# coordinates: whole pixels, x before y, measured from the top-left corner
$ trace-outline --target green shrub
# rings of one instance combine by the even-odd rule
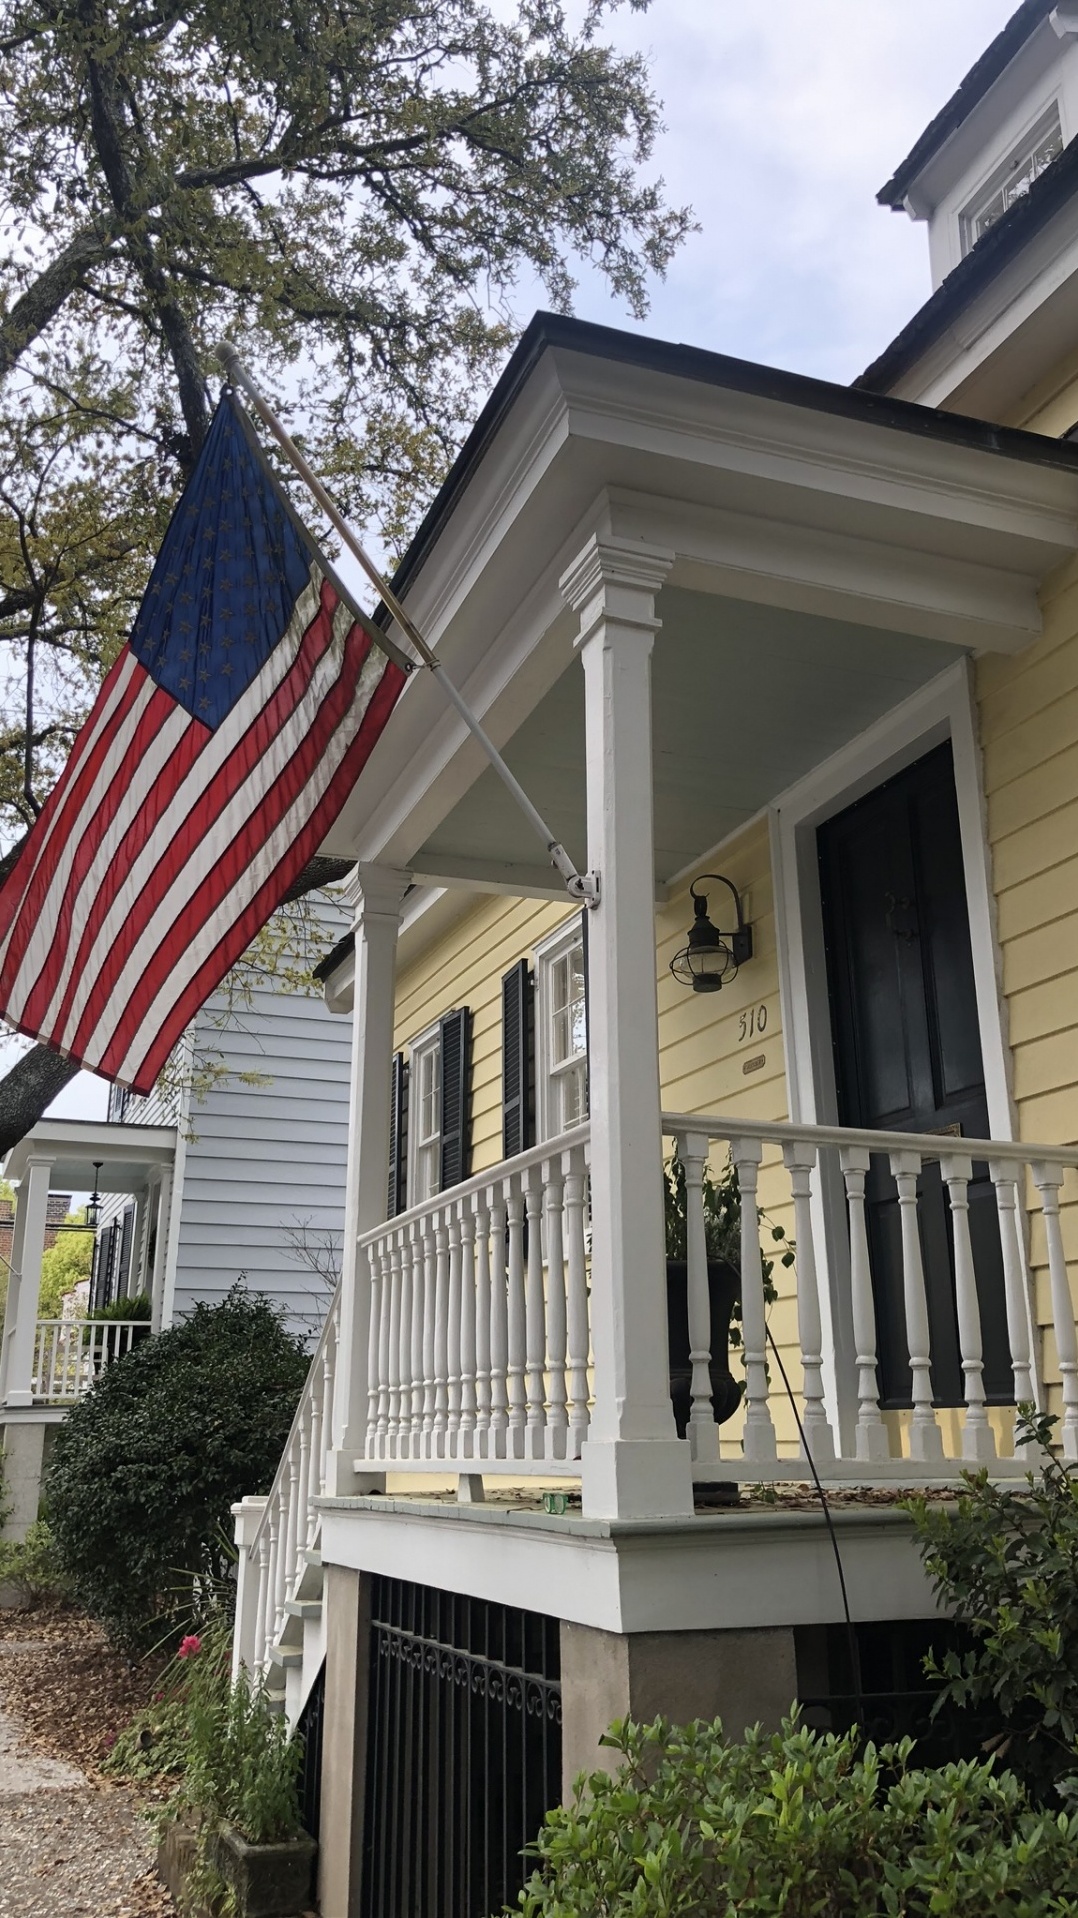
[[[672,1729],[660,1720],[647,1728],[614,1726],[607,1741],[624,1757],[620,1774],[578,1781],[573,1804],[549,1814],[535,1848],[542,1863],[518,1901],[529,1918],[721,1918],[936,1918],[1054,1918],[1077,1911],[1075,1879],[1078,1816],[1035,1812],[1015,1776],[972,1761],[927,1771],[910,1768],[911,1743],[858,1751],[856,1737],[816,1734],[789,1721],[774,1737],[751,1731],[742,1743],[726,1743],[719,1722]]]
[[[42,1255],[38,1315],[43,1318],[59,1318],[62,1314],[63,1299],[80,1283],[90,1279],[95,1234],[88,1230],[84,1232],[67,1231],[60,1233],[53,1244]],[[68,1214],[68,1222],[75,1216]]]
[[[0,1585],[13,1585],[25,1604],[32,1605],[48,1599],[63,1600],[70,1596],[70,1584],[60,1564],[51,1530],[44,1520],[40,1519],[31,1524],[23,1540],[0,1539]]]
[[[1058,1803],[1059,1788],[1078,1774],[1078,1475],[1050,1454],[1055,1420],[1020,1406],[1016,1429],[1018,1441],[1033,1440],[1042,1448],[1043,1467],[1017,1485],[991,1484],[985,1471],[964,1474],[965,1490],[952,1507],[910,1499],[925,1564],[947,1609],[971,1634],[974,1646],[964,1652],[951,1651],[927,1669],[945,1681],[934,1710],[971,1704],[997,1721],[987,1741],[1042,1801]],[[1077,1781],[1065,1795],[1075,1797]]]
[[[300,1833],[298,1783],[303,1741],[290,1735],[285,1717],[272,1709],[263,1687],[242,1671],[236,1681],[217,1694],[201,1694],[192,1703],[184,1778],[177,1805],[194,1812],[211,1831],[230,1825],[250,1844],[267,1844],[288,1841]]]
[[[219,1306],[198,1305],[189,1318],[107,1366],[60,1427],[46,1481],[49,1516],[60,1562],[78,1599],[120,1645],[153,1644],[199,1616],[199,1595],[228,1576],[232,1561],[230,1505],[245,1494],[269,1491],[309,1364],[301,1341],[286,1332],[275,1309],[237,1286]]]

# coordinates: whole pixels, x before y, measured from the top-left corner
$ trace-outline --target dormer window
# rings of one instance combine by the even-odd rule
[[[1063,139],[1058,105],[1054,103],[993,174],[977,196],[962,212],[960,220],[963,253],[967,253],[990,227],[997,223],[1015,202],[1027,194],[1032,184],[1063,151]]]

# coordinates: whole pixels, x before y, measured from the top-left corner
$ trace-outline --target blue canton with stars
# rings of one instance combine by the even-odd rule
[[[281,639],[310,575],[311,555],[275,487],[232,394],[223,395],[193,474],[173,515],[130,637],[132,651],[152,678],[194,717],[215,730],[250,684]]]

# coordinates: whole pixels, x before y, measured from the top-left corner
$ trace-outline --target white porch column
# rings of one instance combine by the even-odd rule
[[[32,1379],[39,1294],[53,1159],[31,1154],[17,1194],[12,1251],[12,1263],[5,1316],[3,1350],[0,1356],[0,1402],[10,1407],[28,1406],[33,1403]]]
[[[656,630],[655,597],[674,555],[629,542],[592,540],[561,580],[563,593],[580,616],[579,646],[585,675],[588,865],[600,878],[601,900],[588,919],[592,1227],[591,1307],[595,1378],[595,1411],[582,1453],[583,1505],[586,1515],[630,1517],[692,1513],[690,1446],[676,1438],[669,1384],[656,979],[650,659]]]
[[[393,868],[359,865],[346,882],[355,908],[355,969],[349,1129],[340,1324],[334,1397],[333,1448],[327,1459],[326,1491],[330,1496],[345,1496],[375,1483],[365,1475],[361,1484],[352,1462],[365,1444],[368,1376],[367,1351],[370,1304],[370,1278],[367,1263],[357,1257],[357,1236],[384,1221],[387,1213],[396,954],[401,908],[411,875]]]
[[[173,1176],[172,1167],[165,1166],[161,1169],[156,1196],[156,1232],[152,1272],[150,1276],[151,1314],[152,1333],[156,1334],[162,1330],[166,1271],[168,1254],[172,1200]]]

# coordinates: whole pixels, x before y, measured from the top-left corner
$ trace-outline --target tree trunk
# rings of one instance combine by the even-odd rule
[[[0,1159],[31,1130],[63,1088],[80,1070],[79,1063],[44,1045],[38,1044],[22,1057],[0,1082]],[[354,862],[347,860],[315,856],[303,870],[286,894],[282,903],[291,902],[318,888],[342,879]]]

